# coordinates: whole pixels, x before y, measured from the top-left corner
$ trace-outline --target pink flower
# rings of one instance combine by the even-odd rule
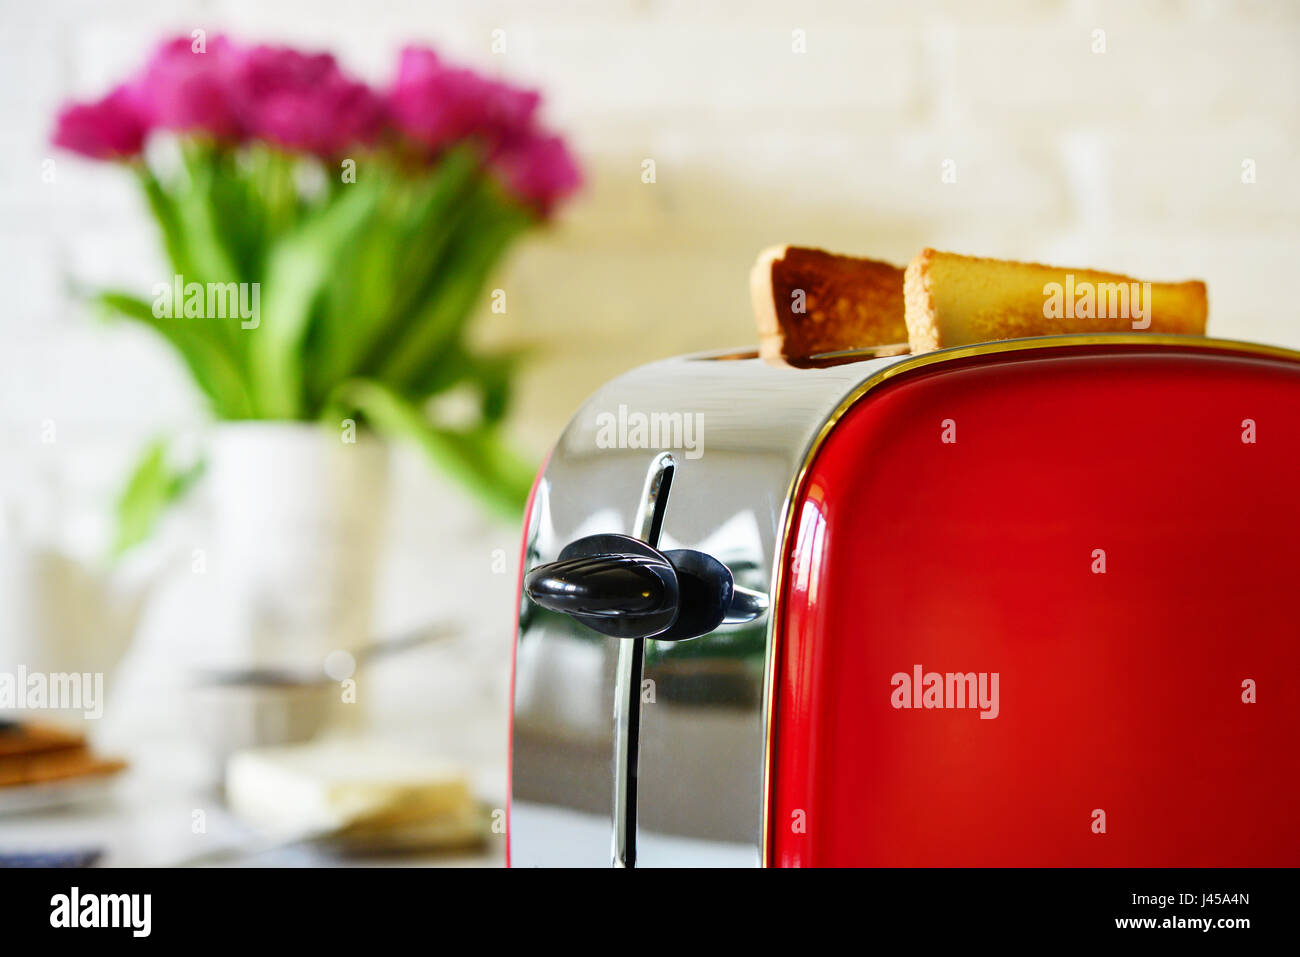
[[[471,70],[450,67],[442,63],[434,52],[426,48],[408,47],[401,54],[397,81],[387,96],[389,111],[400,130],[424,146],[435,151],[460,140],[475,137],[489,150],[525,136],[540,101],[540,93],[485,78]]]
[[[242,50],[223,36],[215,36],[208,41],[204,52],[195,52],[190,37],[179,37],[161,44],[152,56],[141,74],[131,86],[152,127],[184,132],[203,132],[222,139],[239,139],[244,133],[238,101],[233,95],[234,78],[244,54]]]
[[[120,91],[121,102],[132,104],[143,125],[142,134],[152,128],[204,134],[224,140],[263,139],[288,149],[333,156],[354,143],[373,141],[383,124],[383,102],[371,89],[344,73],[330,54],[307,54],[283,46],[242,47],[221,36],[210,37],[204,50],[196,52],[189,37],[179,37],[160,44],[139,76]]]
[[[432,49],[426,47],[406,46],[399,55],[397,87],[417,85],[435,77],[444,68],[438,56]]]
[[[135,97],[129,88],[119,86],[101,100],[87,104],[70,104],[62,109],[57,119],[53,140],[54,144],[89,157],[99,159],[124,158],[138,155],[142,149],[147,128]]]
[[[384,116],[382,102],[365,84],[335,79],[309,91],[297,90],[281,91],[264,99],[255,111],[251,130],[254,134],[288,149],[305,151],[326,156],[336,155],[352,144],[373,142],[381,127]]]
[[[582,181],[581,171],[561,137],[547,134],[535,134],[502,150],[491,163],[513,193],[537,208],[544,215],[548,214],[557,202],[577,189]]]
[[[206,135],[231,144],[260,139],[291,150],[335,158],[352,145],[373,142],[386,132],[399,134],[433,154],[468,139],[480,146],[484,160],[518,197],[544,214],[581,183],[581,172],[561,139],[542,130],[535,121],[541,94],[446,64],[429,48],[409,47],[401,53],[396,81],[383,96],[343,71],[331,55],[306,53],[282,46],[241,46],[218,34],[199,51],[188,36],[160,43],[138,76],[96,103],[69,105],[60,113],[54,143],[96,158],[138,155],[149,132],[155,129]]]
[[[242,57],[234,79],[233,92],[249,134],[288,148],[331,156],[356,143],[373,141],[381,129],[384,118],[383,101],[365,85],[344,74],[330,54],[306,54],[284,47],[258,46]]]
[[[544,214],[581,184],[581,172],[562,139],[539,129],[535,121],[541,94],[484,77],[470,70],[449,67],[429,48],[409,47],[402,51],[396,82],[388,94],[388,112],[399,131],[433,152],[454,143],[473,138],[484,148],[488,162],[514,194]]]

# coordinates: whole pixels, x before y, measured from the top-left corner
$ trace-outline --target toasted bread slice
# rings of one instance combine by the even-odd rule
[[[906,323],[912,353],[991,340],[1071,333],[1138,331],[1204,335],[1208,309],[1204,282],[1149,283],[1118,274],[965,256],[925,248],[907,267],[905,279]]]
[[[8,757],[62,750],[69,750],[84,747],[85,743],[84,735],[55,725],[24,722],[0,727],[0,761]]]
[[[907,334],[904,312],[903,270],[885,262],[835,254],[807,247],[783,246],[768,249],[759,256],[751,274],[751,295],[760,337],[760,354],[767,359],[801,359],[824,353],[905,342]]]
[[[86,746],[64,749],[6,756],[0,763],[0,789],[69,779],[113,774],[126,768],[125,762],[118,759],[105,759],[94,755]]]
[[[126,767],[122,760],[101,758],[92,753],[82,734],[55,726],[36,723],[22,723],[0,728],[0,789],[84,777],[113,774]]]

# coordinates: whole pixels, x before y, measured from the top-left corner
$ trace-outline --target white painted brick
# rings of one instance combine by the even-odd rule
[[[172,274],[172,268],[163,257],[151,221],[141,218],[124,221],[112,228],[84,228],[65,238],[67,274],[77,285],[91,289],[112,288],[147,296],[155,283],[168,281]]]
[[[1117,228],[1155,223],[1210,233],[1222,227],[1267,229],[1300,221],[1300,180],[1294,173],[1300,160],[1300,139],[1294,125],[1271,127],[1256,123],[1238,123],[1212,129],[1146,127],[1111,132],[1102,139],[1105,153],[1105,199]],[[1254,161],[1256,183],[1243,183],[1243,160]]]
[[[719,121],[731,111],[744,109],[823,108],[832,105],[853,111],[901,114],[911,104],[917,80],[913,33],[904,28],[809,30],[807,54],[792,53],[790,29],[721,22],[698,24],[647,22],[624,23],[611,20],[589,24],[581,31],[539,21],[521,22],[507,27],[515,39],[510,61],[519,64],[518,75],[543,81],[558,118],[633,116],[644,110],[711,110]]]
[[[643,7],[646,15],[671,22],[705,18],[734,22],[745,21],[792,27],[812,23],[850,26],[911,25],[928,20],[984,23],[1026,23],[1061,16],[1068,7],[1066,0],[1040,0],[1030,3],[1020,0],[982,0],[978,4],[965,0],[828,0],[808,0],[795,4],[785,0],[726,0],[702,4],[697,0],[655,0],[642,4],[623,0],[617,7]]]
[[[180,364],[161,341],[144,330],[125,325],[104,326],[86,315],[82,327],[68,326],[57,333],[12,344],[0,360],[0,404],[6,420],[38,422],[46,417],[61,422],[105,427],[134,433],[194,420],[199,402]]]
[[[115,165],[93,162],[53,147],[46,141],[43,127],[40,135],[19,139],[0,136],[0,202],[7,214],[3,228],[60,232],[100,222],[138,218],[145,213],[145,205],[131,174]],[[45,178],[47,161],[52,161],[52,182]]]
[[[241,40],[288,44],[333,52],[347,68],[375,83],[387,83],[394,75],[400,47],[411,43],[431,45],[448,59],[483,66],[489,59],[490,30],[474,5],[447,3],[421,3],[414,0],[367,5],[345,0],[291,0],[270,5],[260,0],[216,0],[212,5],[213,24]]]
[[[49,325],[56,320],[62,300],[62,277],[55,238],[47,234],[37,234],[30,236],[0,235],[0,262],[3,266],[5,302],[0,319],[0,327],[6,340],[31,338],[40,327]]]
[[[960,132],[904,128],[881,140],[868,130],[848,130],[827,124],[778,127],[755,131],[725,125],[677,144],[646,142],[646,155],[657,159],[657,183],[647,186],[640,181],[640,159],[634,155],[592,166],[591,186],[572,219],[587,239],[664,229],[685,243],[696,233],[704,241],[719,232],[742,233],[770,220],[795,221],[817,206],[838,206],[844,219],[877,217],[928,222],[973,216],[1029,224],[1058,221],[1069,212],[1068,184],[1050,147],[1031,140],[1007,142],[991,132],[969,129]],[[944,161],[955,162],[956,183],[941,181]],[[744,192],[728,205],[728,193]]]
[[[50,23],[13,24],[6,19],[6,28],[0,35],[0,103],[4,104],[7,112],[33,100],[47,99],[57,95],[62,79],[62,34]]]
[[[1233,24],[1105,24],[1107,53],[1090,53],[1090,26],[1065,21],[1043,27],[961,27],[952,58],[952,94],[974,117],[993,117],[1010,110],[1032,114],[1039,122],[1059,124],[1115,118],[1128,122],[1145,113],[1153,118],[1170,112],[1189,122],[1206,122],[1225,115],[1256,114],[1295,108],[1300,87],[1300,59],[1294,55],[1300,40],[1295,27],[1265,29]]]
[[[147,29],[137,22],[115,20],[80,23],[71,28],[67,40],[67,96],[78,99],[92,99],[104,94],[111,88],[139,72],[157,42],[165,37],[191,30],[190,21],[176,22],[170,18],[152,21]]]
[[[1168,0],[1138,4],[1125,0],[1106,0],[1105,4],[1083,4],[1100,6],[1107,10],[1120,11],[1131,17],[1139,16],[1164,22],[1224,22],[1257,26],[1273,24],[1294,24],[1300,21],[1300,7],[1285,0]]]

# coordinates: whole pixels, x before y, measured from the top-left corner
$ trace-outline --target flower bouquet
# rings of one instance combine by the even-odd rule
[[[156,222],[173,272],[146,296],[112,289],[95,295],[102,307],[150,327],[176,348],[217,420],[316,421],[414,441],[501,514],[518,514],[533,472],[503,441],[500,426],[521,352],[476,352],[466,332],[475,310],[488,307],[484,283],[506,249],[522,233],[544,222],[581,179],[566,144],[538,122],[539,94],[448,65],[428,48],[406,48],[391,85],[376,89],[347,74],[331,56],[272,46],[248,46],[198,32],[160,44],[141,72],[97,102],[66,105],[58,117],[54,143],[93,159],[116,162],[135,176]],[[119,500],[118,551],[143,539],[166,504],[183,491],[197,471],[171,467],[164,442],[150,446]],[[430,398],[455,387],[475,397],[469,424],[442,424],[429,413]]]

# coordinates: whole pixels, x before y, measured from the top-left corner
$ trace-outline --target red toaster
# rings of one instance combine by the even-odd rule
[[[646,365],[602,387],[570,422],[539,475],[526,519],[512,697],[509,854],[512,865],[1265,866],[1300,865],[1300,354],[1241,342],[1142,333],[1014,339],[917,355],[834,354],[797,368],[769,365],[750,353],[689,356]]]

